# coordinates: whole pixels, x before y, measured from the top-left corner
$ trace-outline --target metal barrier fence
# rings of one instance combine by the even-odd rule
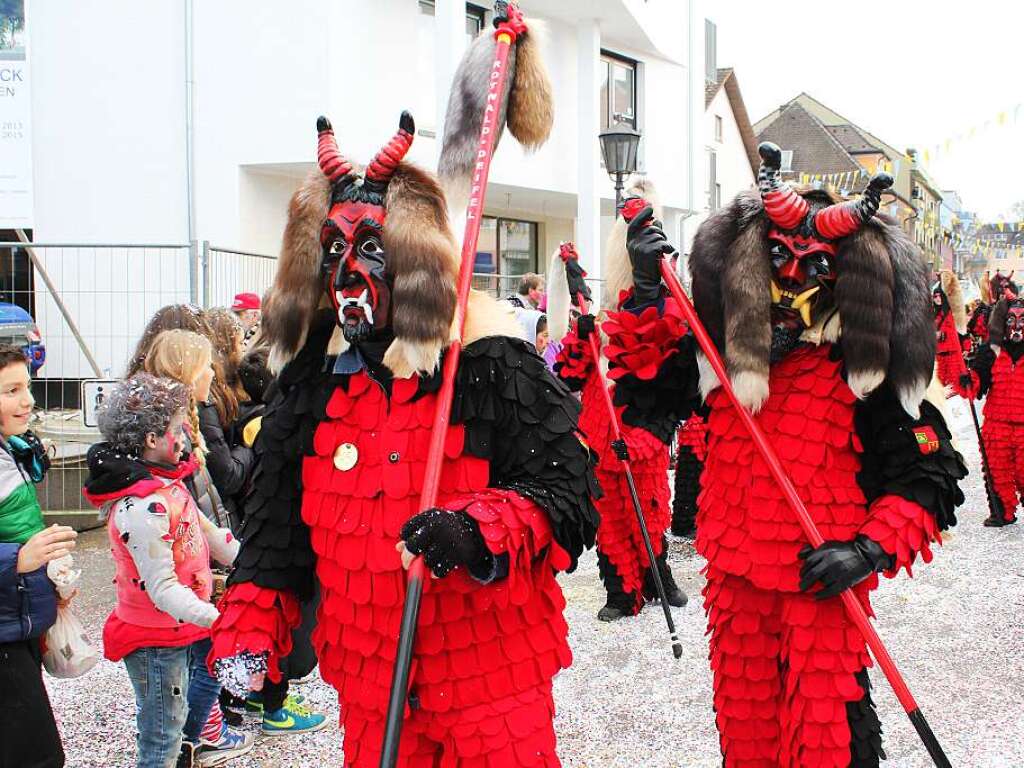
[[[37,490],[43,511],[83,515],[95,520],[95,511],[80,512],[86,506],[79,493],[85,477],[85,451],[99,438],[97,430],[84,427],[80,406],[80,381],[86,378],[116,378],[122,375],[140,334],[155,311],[168,304],[187,302],[196,295],[195,248],[185,244],[97,244],[0,242],[0,341],[21,346],[28,352],[34,377],[33,392],[37,402],[31,426],[48,447],[54,467]]]
[[[235,294],[247,291],[262,294],[272,285],[277,266],[276,257],[203,243],[139,244],[30,243],[0,241],[0,342],[14,343],[26,350],[31,360],[36,407],[31,426],[48,447],[54,467],[37,490],[45,512],[96,519],[93,510],[84,511],[80,490],[86,474],[85,454],[89,446],[100,439],[98,431],[83,424],[81,386],[82,379],[117,379],[123,375],[142,331],[157,310],[169,304],[192,303],[202,307],[229,306]],[[516,293],[521,275],[476,274],[473,286],[500,298]],[[596,297],[600,281],[590,281]]]

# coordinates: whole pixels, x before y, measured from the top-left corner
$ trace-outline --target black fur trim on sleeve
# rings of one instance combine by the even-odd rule
[[[894,494],[919,504],[933,514],[941,531],[956,524],[955,508],[965,501],[957,482],[968,474],[962,456],[952,447],[951,434],[939,410],[928,401],[922,402],[919,419],[913,419],[903,410],[891,388],[886,384],[856,405],[855,426],[864,448],[858,481],[869,503],[886,494]]]
[[[969,361],[969,365],[972,371],[977,373],[979,381],[979,388],[978,397],[984,397],[988,392],[992,384],[992,370],[996,357],[995,350],[988,344],[981,344]]]
[[[645,429],[667,445],[671,444],[681,423],[700,407],[699,376],[695,352],[695,343],[692,334],[688,333],[678,341],[679,352],[666,359],[652,380],[644,380],[628,374],[615,381],[613,402],[617,406],[625,406],[623,413],[623,422],[631,426]]]
[[[549,515],[555,540],[569,553],[573,570],[582,551],[593,546],[599,518],[592,500],[600,494],[593,472],[594,456],[576,435],[580,405],[564,384],[553,375],[533,349],[522,340],[505,337],[488,337],[469,344],[461,354],[452,409],[452,422],[465,424],[467,453],[490,461],[490,486],[514,491],[538,504]]]
[[[312,597],[315,561],[308,528],[301,519],[302,457],[312,454],[313,434],[323,414],[332,388],[329,373],[325,372],[325,350],[334,326],[333,317],[319,318],[302,351],[286,366],[268,394],[268,403],[254,448],[257,459],[250,492],[243,503],[244,517],[239,534],[241,546],[228,584],[251,582],[261,587],[292,592],[302,601]]]

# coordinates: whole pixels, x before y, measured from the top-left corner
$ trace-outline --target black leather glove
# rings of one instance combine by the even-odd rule
[[[974,385],[972,376],[969,372],[965,372],[960,374],[959,379],[959,383],[961,387],[964,391],[968,391],[972,389]]]
[[[807,592],[818,582],[823,588],[814,595],[819,599],[830,598],[859,583],[872,574],[892,567],[894,562],[892,556],[885,552],[877,542],[863,535],[859,535],[852,541],[827,541],[816,548],[805,546],[797,555],[805,561],[801,569],[800,589]]]
[[[660,223],[652,220],[653,208],[648,206],[633,218],[627,229],[627,250],[631,261],[634,281],[634,295],[636,303],[643,304],[656,300],[660,296],[661,274],[661,262],[663,257],[674,253],[676,249],[669,243]]]
[[[577,335],[580,340],[586,342],[589,337],[595,330],[595,319],[592,314],[581,315],[577,321]]]
[[[433,507],[410,518],[401,529],[400,536],[409,552],[415,555],[423,555],[425,563],[436,577],[441,578],[447,575],[458,566],[465,566],[474,577],[481,580],[489,580],[493,575],[495,564],[494,556],[487,547],[476,522],[463,512],[453,512]]]
[[[575,304],[579,295],[582,295],[584,299],[589,303],[592,299],[592,295],[590,289],[585,280],[585,273],[582,267],[576,259],[566,262],[566,269],[567,283],[572,303]]]

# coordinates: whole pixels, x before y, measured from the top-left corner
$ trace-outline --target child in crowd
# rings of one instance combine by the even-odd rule
[[[5,705],[0,716],[0,766],[31,766],[35,768],[61,768],[65,762],[61,741],[41,674],[41,638],[55,622],[58,599],[53,584],[47,576],[47,564],[68,554],[75,546],[76,532],[67,526],[45,527],[33,483],[40,482],[49,464],[38,440],[27,430],[34,403],[30,389],[31,381],[26,357],[20,347],[0,345],[0,524],[0,686]]]
[[[230,565],[240,546],[228,530],[219,528],[201,514],[184,481],[197,470],[196,460],[185,452],[184,426],[190,411],[190,388],[180,382],[140,373],[115,386],[98,411],[99,429],[106,440],[91,447],[87,456],[89,475],[83,494],[105,515],[115,566],[116,603],[103,632],[105,657],[115,662],[123,659],[136,694],[138,768],[164,768],[218,765],[253,748],[252,736],[230,732],[216,743],[200,745],[200,734],[221,687],[207,672],[206,657],[210,647],[209,628],[219,614],[210,600],[213,586],[210,558]]]

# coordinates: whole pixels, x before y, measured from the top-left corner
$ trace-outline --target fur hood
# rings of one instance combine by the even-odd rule
[[[399,163],[388,185],[385,201],[387,212],[383,234],[389,272],[395,278],[392,294],[392,328],[395,337],[383,360],[397,377],[404,378],[414,372],[431,373],[436,366],[441,350],[450,341],[455,312],[459,251],[450,229],[444,195],[434,176],[408,163]],[[292,197],[275,282],[264,305],[262,332],[270,346],[270,369],[277,374],[303,347],[316,309],[329,306],[320,270],[322,251],[319,234],[331,203],[331,183],[320,170],[313,171]],[[332,353],[342,352],[348,347],[339,330],[332,342]]]
[[[935,350],[928,268],[917,247],[892,219],[878,214],[852,235],[839,241],[836,260],[837,281],[834,295],[839,318],[832,334],[841,340],[849,387],[862,399],[888,379],[908,413],[916,415],[932,375]],[[694,306],[718,349],[723,353],[732,383],[741,401],[756,412],[769,393],[771,275],[767,233],[770,224],[758,192],[742,193],[700,225],[690,256]]]
[[[950,270],[941,270],[940,275],[940,285],[948,300],[957,332],[961,334],[967,333],[967,318],[966,307],[960,282],[956,274]]]

